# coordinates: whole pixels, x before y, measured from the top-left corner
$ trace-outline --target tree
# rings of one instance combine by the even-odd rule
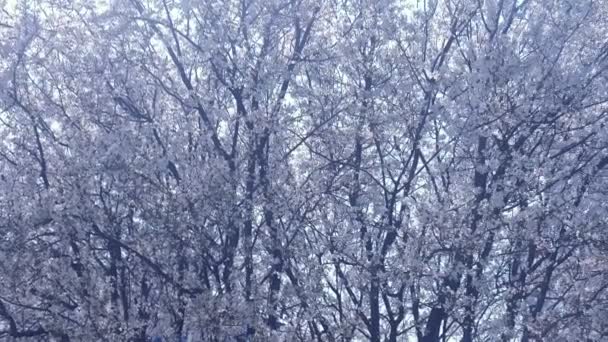
[[[608,148],[605,126],[608,115],[608,50],[605,1],[508,0],[382,1],[242,0],[167,0],[103,2],[43,0],[5,3],[0,19],[0,109],[0,187],[0,337],[10,339],[144,341],[162,338],[198,341],[472,341],[599,341],[608,336],[608,280],[605,276]]]

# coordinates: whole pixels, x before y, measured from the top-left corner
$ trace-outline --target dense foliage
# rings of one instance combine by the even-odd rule
[[[608,76],[608,1],[600,0],[35,0],[4,1],[0,22],[0,339],[75,341],[148,341],[154,339],[201,341],[506,341],[604,341],[608,339]]]

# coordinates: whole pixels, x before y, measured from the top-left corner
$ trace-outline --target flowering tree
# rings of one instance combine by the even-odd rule
[[[71,341],[148,341],[152,340],[231,341],[600,341],[608,337],[607,219],[608,117],[608,5],[604,0],[448,0],[394,1],[232,0],[22,1],[5,2],[0,17],[0,130],[0,338]]]

